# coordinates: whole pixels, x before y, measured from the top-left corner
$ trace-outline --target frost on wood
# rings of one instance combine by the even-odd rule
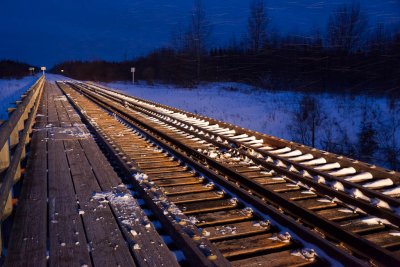
[[[151,262],[150,254],[154,256],[154,248],[167,246],[158,235],[153,225],[145,214],[136,200],[128,189],[122,184],[113,188],[112,192],[98,192],[93,194],[92,201],[97,201],[99,209],[108,205],[110,205],[116,215],[120,225],[128,237],[127,240],[136,255],[138,252],[140,258],[145,261]]]
[[[118,218],[123,225],[129,229],[130,227],[139,223],[145,227],[150,222],[138,204],[129,191],[123,191],[118,189],[118,187],[111,192],[105,192],[95,193],[92,197],[92,199],[98,201],[99,207],[103,207],[109,203],[112,207],[118,214]]]

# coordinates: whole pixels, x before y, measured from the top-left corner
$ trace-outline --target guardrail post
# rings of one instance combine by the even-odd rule
[[[19,139],[19,135],[20,131],[24,129],[24,126],[23,117],[22,115],[12,131],[9,138],[10,142],[10,150],[13,150],[18,144],[20,140]],[[20,167],[20,164],[17,169],[17,171],[14,178],[14,182],[20,181],[19,180],[21,176]],[[16,109],[9,109],[9,116],[11,116],[12,112]]]
[[[8,167],[10,163],[10,155],[9,146],[8,141],[0,150],[0,177],[4,176],[2,175]],[[0,250],[2,247],[2,237],[1,224],[5,215],[9,215],[9,205],[12,204],[12,203],[8,197],[5,209],[3,214],[0,214]]]
[[[9,145],[7,142],[0,150],[0,174],[8,167],[10,162]]]
[[[25,126],[25,123],[28,118],[31,108],[27,109],[26,109],[20,119],[19,124],[18,122],[19,133],[24,130]],[[25,159],[26,153],[26,149],[24,146],[21,157],[21,161]],[[26,139],[24,140],[19,140],[19,142],[24,142],[25,146],[27,144]]]
[[[11,215],[13,209],[12,200],[12,191],[10,191],[7,199],[6,205],[5,205],[1,220],[4,221],[7,217]]]

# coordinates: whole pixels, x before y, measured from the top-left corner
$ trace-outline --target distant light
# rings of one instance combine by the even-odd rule
[[[61,72],[63,73],[64,71],[62,68]]]

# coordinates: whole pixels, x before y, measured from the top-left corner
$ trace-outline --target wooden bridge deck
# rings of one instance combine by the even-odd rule
[[[117,266],[154,265],[175,266],[177,261],[154,229],[145,227],[146,216],[112,168],[76,112],[55,84],[46,83],[39,108],[31,143],[31,151],[11,234],[5,264],[7,266]],[[146,232],[146,235],[132,236],[132,232]],[[134,249],[134,244],[140,244],[141,250]],[[117,201],[121,195],[124,201]],[[129,202],[128,211],[125,202]]]

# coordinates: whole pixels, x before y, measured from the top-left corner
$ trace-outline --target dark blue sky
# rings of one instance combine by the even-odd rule
[[[193,5],[192,0],[34,0],[0,0],[0,59],[12,59],[26,62],[37,65],[45,65],[49,66],[65,60],[76,59],[90,60],[101,59],[118,61],[144,54],[160,46],[169,44],[172,29],[184,29]],[[272,19],[271,27],[283,33],[290,33],[299,32],[305,35],[315,29],[319,29],[323,32],[326,27],[326,22],[330,13],[334,8],[343,3],[351,3],[352,0],[321,1],[315,0],[266,0],[268,11]],[[238,40],[245,34],[248,12],[249,0],[203,0],[208,19],[214,25],[210,42],[216,46],[225,44],[235,36]],[[392,25],[400,24],[400,0],[360,0],[362,8],[369,16],[371,25],[379,21]]]

